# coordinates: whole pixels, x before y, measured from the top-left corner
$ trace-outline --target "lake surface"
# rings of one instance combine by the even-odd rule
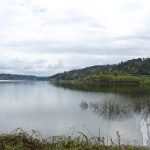
[[[99,136],[103,136],[110,141],[111,137],[115,143],[116,137],[117,130],[121,136],[121,143],[129,144],[144,145],[150,145],[150,93],[148,88],[142,87],[126,87],[125,89],[121,87],[114,88],[108,88],[104,87],[98,91],[94,91],[78,90],[60,87],[53,85],[48,82],[38,82],[16,81],[0,81],[0,132],[3,133],[10,132],[15,129],[19,127],[30,132],[33,129],[38,131],[45,137],[57,135],[66,135],[68,134],[79,135],[77,131],[84,132],[88,137]]]

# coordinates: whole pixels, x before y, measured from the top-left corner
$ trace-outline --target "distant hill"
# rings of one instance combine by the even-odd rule
[[[116,74],[124,74],[141,75],[150,75],[150,58],[137,58],[139,59],[134,59],[119,63],[120,64],[106,65],[99,65],[83,68],[85,69],[72,70],[67,72],[59,73],[55,75],[51,76],[51,78],[72,79],[75,77],[90,75],[103,74],[113,73]]]
[[[67,72],[59,73],[50,77],[50,80],[54,80],[58,82],[63,80],[66,81],[74,81],[80,83],[90,82],[91,80],[92,84],[94,82],[107,82],[111,83],[112,82],[114,83],[119,82],[136,83],[141,82],[141,79],[139,79],[139,75],[140,77],[145,76],[149,76],[150,74],[150,58],[137,58],[139,59],[134,59],[119,63],[120,64],[104,65],[99,65],[83,68],[84,69],[72,70]],[[146,78],[142,79],[142,83],[143,82],[150,80],[149,78]]]
[[[43,81],[48,80],[48,77],[41,77],[30,75],[23,75],[9,74],[0,74],[0,80],[39,80]]]

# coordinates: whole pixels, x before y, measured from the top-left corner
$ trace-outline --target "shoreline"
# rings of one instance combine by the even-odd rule
[[[85,135],[84,133],[78,132],[79,134],[80,135],[75,137],[71,136],[55,136],[45,139],[38,133],[36,131],[32,130],[32,133],[29,134],[28,132],[20,128],[19,128],[10,133],[0,135],[0,149],[5,150],[13,150],[11,149],[20,150],[149,150],[149,147],[139,146],[129,145],[125,145],[121,144],[121,138],[119,134],[119,132],[116,132],[116,142],[115,144],[111,138],[111,143],[109,146],[107,143],[105,139],[106,138],[96,137],[90,138]]]

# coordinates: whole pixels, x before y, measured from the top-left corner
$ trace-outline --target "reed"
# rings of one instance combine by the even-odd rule
[[[113,142],[111,145],[106,146],[105,143],[105,139],[100,137],[96,137],[90,138],[86,136],[86,135],[80,132],[78,132],[79,136],[75,137],[69,136],[54,136],[46,139],[44,138],[38,133],[34,131],[33,130],[30,134],[20,128],[19,128],[8,134],[1,134],[0,137],[0,150],[147,150],[150,148],[142,147],[138,147],[130,145],[121,145],[120,140],[120,136],[118,131],[117,134],[118,143],[114,144]]]

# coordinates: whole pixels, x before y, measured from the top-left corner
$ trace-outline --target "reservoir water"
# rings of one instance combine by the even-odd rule
[[[105,137],[110,143],[111,140],[116,141],[116,132],[118,131],[121,137],[121,143],[127,144],[146,145],[150,145],[150,92],[149,88],[145,87],[118,87],[108,88],[104,87],[98,90],[77,90],[72,88],[60,87],[53,85],[48,82],[16,81],[0,81],[0,132],[5,133],[10,132],[19,127],[30,132],[32,129],[38,131],[45,137],[57,135],[79,135],[78,131],[83,133],[90,137],[99,136]]]

